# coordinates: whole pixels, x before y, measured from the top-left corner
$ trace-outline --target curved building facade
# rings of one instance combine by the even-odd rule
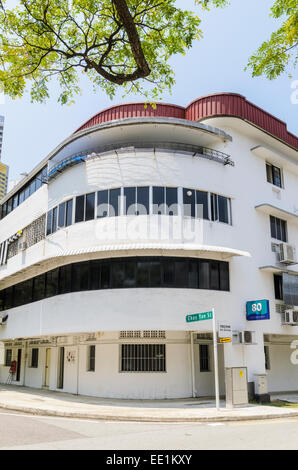
[[[253,384],[256,374],[267,374],[269,392],[298,390],[298,378],[294,343],[298,336],[298,273],[294,249],[298,242],[297,184],[298,180],[297,137],[289,133],[284,123],[236,94],[218,94],[200,98],[186,107],[158,103],[155,109],[142,103],[114,106],[95,115],[55,149],[1,201],[0,240],[0,333],[1,349],[0,382],[7,382],[11,362],[15,361],[16,369],[11,379],[13,384],[102,397],[157,399],[198,396],[212,396],[214,392],[214,368],[211,320],[188,324],[186,316],[215,309],[218,324],[230,324],[233,339],[229,344],[218,344],[220,392],[225,393],[224,368],[234,366],[247,367],[249,383]],[[266,311],[251,317],[250,304],[266,306]]]

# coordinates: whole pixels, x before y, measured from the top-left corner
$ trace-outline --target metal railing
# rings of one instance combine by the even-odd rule
[[[96,157],[100,154],[112,151],[134,150],[137,151],[141,149],[152,149],[153,153],[159,150],[167,150],[190,153],[194,157],[202,157],[226,165],[234,166],[236,164],[231,159],[229,155],[221,151],[205,147],[176,142],[161,142],[153,146],[151,142],[127,142],[125,143],[114,143],[102,146],[95,149],[86,150],[86,151],[74,154],[58,162],[48,162],[53,165],[48,170],[48,180],[54,178],[71,166],[81,163],[87,159],[90,159]]]

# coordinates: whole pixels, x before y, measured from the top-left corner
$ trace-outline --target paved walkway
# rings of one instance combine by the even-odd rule
[[[249,405],[241,408],[225,409],[225,403],[221,401],[221,410],[217,411],[213,399],[191,399],[149,400],[134,400],[104,399],[44,390],[6,385],[0,385],[0,408],[10,410],[40,415],[70,417],[114,421],[172,422],[209,422],[268,419],[284,417],[298,417],[298,408],[279,408],[271,406]]]

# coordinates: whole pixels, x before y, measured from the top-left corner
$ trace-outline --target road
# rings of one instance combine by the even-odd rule
[[[8,449],[37,450],[167,450],[182,450],[239,449],[243,450],[264,449],[298,449],[298,419],[286,419],[242,422],[216,423],[191,423],[187,424],[157,423],[110,422],[87,420],[33,416],[0,410],[0,450]]]

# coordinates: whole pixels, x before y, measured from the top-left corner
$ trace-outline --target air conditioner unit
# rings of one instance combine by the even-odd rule
[[[287,325],[298,326],[298,310],[286,310],[282,315],[282,323],[283,325]]]
[[[27,248],[27,242],[20,242],[18,246],[20,251],[25,251]]]
[[[239,342],[242,344],[247,344],[245,345],[254,344],[254,336],[255,332],[251,331],[240,331],[239,334]]]
[[[289,264],[297,264],[296,253],[295,247],[292,245],[286,243],[282,243],[279,245],[280,249],[279,259],[280,263]]]

